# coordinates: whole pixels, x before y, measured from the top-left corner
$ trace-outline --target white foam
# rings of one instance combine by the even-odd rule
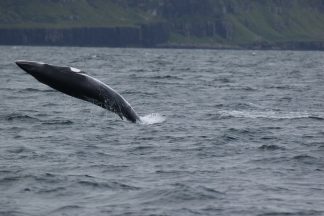
[[[147,125],[150,125],[164,122],[166,119],[165,117],[158,113],[152,113],[145,116],[141,117],[140,116],[141,124]]]
[[[221,111],[218,113],[222,116],[227,117],[247,118],[260,118],[279,119],[289,119],[304,118],[308,118],[314,116],[307,112],[286,112],[266,111],[244,111],[232,110],[230,111]]]

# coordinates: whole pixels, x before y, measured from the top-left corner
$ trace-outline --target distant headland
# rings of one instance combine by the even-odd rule
[[[0,4],[0,45],[90,46],[127,47],[195,48],[228,49],[268,49],[311,50],[324,50],[324,0],[291,0],[287,1],[269,0],[265,1],[257,0],[132,0],[46,0],[2,0]]]

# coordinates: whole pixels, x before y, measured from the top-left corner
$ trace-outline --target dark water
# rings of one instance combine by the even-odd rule
[[[184,215],[324,215],[324,52],[251,51],[163,50],[135,49],[17,47],[0,47],[0,136],[0,215]],[[74,66],[101,80],[120,92],[149,124],[133,124],[120,120],[118,116],[86,102],[59,93],[40,83],[13,64],[16,59],[35,60],[60,65]]]

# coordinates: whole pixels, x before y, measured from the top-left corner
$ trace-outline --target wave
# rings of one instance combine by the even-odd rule
[[[257,149],[262,150],[266,150],[264,151],[268,150],[272,151],[277,150],[285,150],[285,148],[274,144],[268,145],[265,144],[261,146]]]
[[[161,123],[165,121],[166,119],[165,117],[158,113],[152,113],[150,114],[149,114],[145,116],[140,117],[141,123],[141,124],[145,125],[149,125]]]
[[[13,113],[9,114],[5,116],[5,120],[10,121],[18,120],[23,121],[27,121],[38,120],[40,119],[31,116],[19,113]]]
[[[183,78],[181,77],[176,76],[172,75],[143,75],[134,74],[130,75],[132,77],[130,78],[139,79],[145,79],[162,80],[183,80]]]
[[[213,200],[223,199],[225,194],[222,192],[214,189],[214,188],[206,186],[197,186],[189,185],[181,183],[176,183],[171,185],[171,187],[167,188],[160,188],[148,190],[144,192],[139,193],[137,199],[141,199],[146,204],[155,204],[157,203],[167,205],[165,204],[187,201],[187,202],[200,200],[201,202]]]
[[[268,111],[249,111],[229,110],[231,111],[224,110],[217,113],[222,117],[226,117],[247,118],[256,118],[277,119],[293,119],[308,118],[320,120],[324,120],[324,115],[318,114],[313,114],[306,112],[288,112]]]
[[[73,121],[69,120],[54,119],[52,120],[47,120],[42,122],[43,125],[69,125],[73,124]]]
[[[247,102],[235,102],[237,103],[232,103],[226,106],[228,109],[237,110],[242,110],[246,109],[244,110],[250,109],[265,110],[266,107],[263,106],[258,104]]]
[[[306,154],[299,154],[301,155],[297,155],[293,157],[294,160],[301,161],[311,161],[309,160],[317,161],[317,158],[313,156]]]
[[[134,186],[130,185],[114,181],[110,182],[105,181],[87,180],[80,180],[76,183],[84,187],[90,187],[94,189],[102,189],[107,188],[105,189],[123,190],[138,190],[141,188]]]
[[[155,79],[166,79],[171,80],[169,79],[178,80],[182,80],[183,78],[177,76],[169,75],[162,75],[164,76],[160,75],[156,75],[158,76],[153,76],[150,78]]]
[[[18,91],[22,93],[25,92],[54,92],[57,90],[49,89],[43,89],[29,88],[23,88],[25,89],[21,89]]]

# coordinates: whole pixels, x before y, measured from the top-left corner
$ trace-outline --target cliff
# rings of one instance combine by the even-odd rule
[[[157,47],[195,47],[218,48],[288,49],[324,49],[324,0],[27,0],[1,0],[0,5],[0,44],[22,44],[96,46],[134,46]]]
[[[99,46],[122,47],[153,47],[158,45],[167,41],[169,33],[165,25],[159,23],[157,24],[149,24],[132,27],[133,26],[109,27],[83,27],[61,28],[0,28],[0,44],[11,45],[44,45],[67,46]]]
[[[131,46],[152,47],[167,41],[169,37],[169,32],[167,26],[160,20],[143,11],[135,9],[124,8],[113,1],[97,0],[0,0],[0,44],[13,45],[48,45],[81,46],[98,46],[127,47]]]
[[[168,23],[171,31],[171,36],[168,42],[168,46],[187,47],[212,47],[217,48],[221,47],[265,49],[318,49],[323,50],[324,46],[324,0],[160,0],[158,4],[148,7],[144,0],[134,0],[145,11],[150,12],[154,11]]]

